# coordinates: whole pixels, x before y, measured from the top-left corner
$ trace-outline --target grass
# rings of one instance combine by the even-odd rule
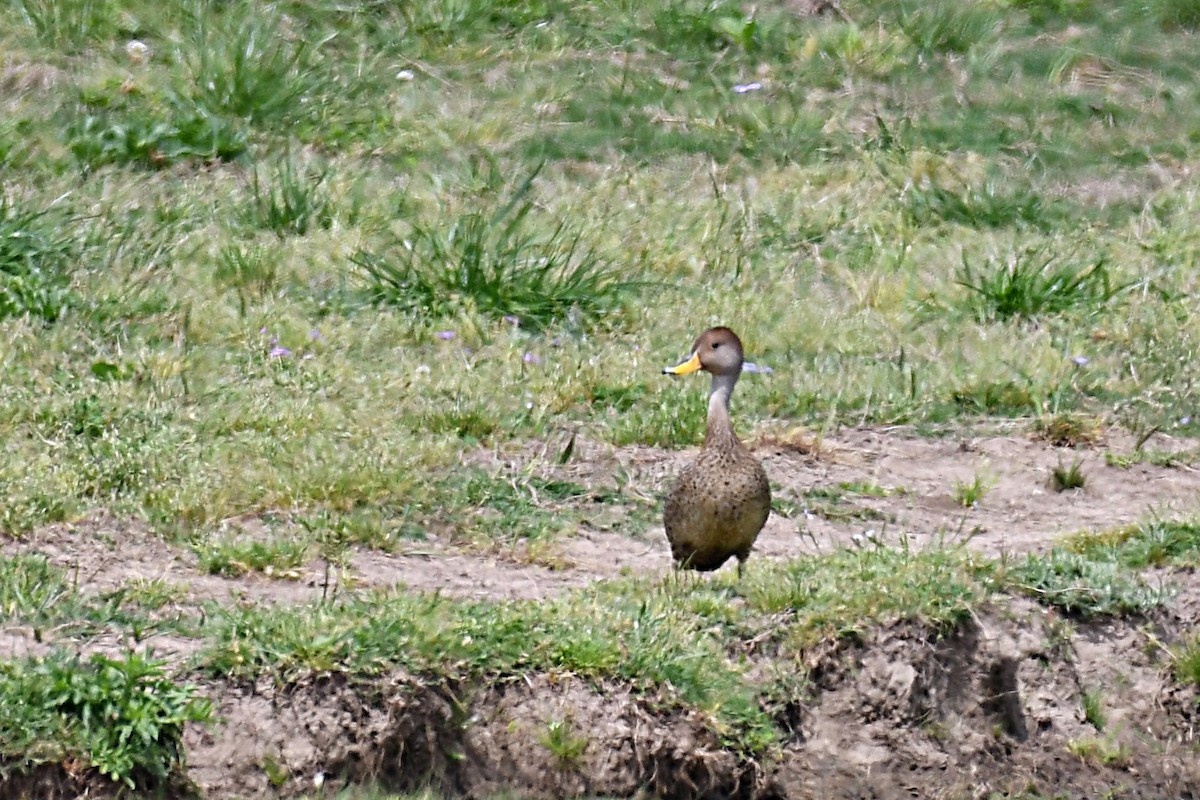
[[[1132,284],[1113,284],[1103,259],[1081,264],[1062,260],[1056,255],[1033,250],[1014,254],[1002,263],[991,259],[984,268],[975,267],[965,255],[956,281],[969,292],[963,302],[964,307],[985,321],[1013,319],[1035,321],[1071,310],[1077,310],[1089,315],[1095,315]]]
[[[1084,690],[1082,696],[1084,719],[1095,728],[1097,732],[1103,732],[1107,723],[1107,716],[1103,707],[1103,693],[1098,689]]]
[[[956,504],[964,508],[975,508],[984,498],[992,487],[992,480],[982,473],[976,473],[970,482],[955,479],[952,489],[952,496]]]
[[[1110,561],[1132,570],[1174,564],[1195,564],[1200,556],[1200,528],[1188,521],[1153,521],[1148,523],[1123,527],[1095,533],[1082,533],[1067,538],[1064,543],[1064,550],[1095,561]]]
[[[376,519],[393,531],[412,519],[405,486],[428,486],[466,444],[511,447],[577,430],[612,445],[686,446],[702,433],[703,395],[656,375],[709,322],[731,323],[771,374],[742,381],[736,403],[746,433],[765,417],[810,425],[913,423],[933,430],[978,415],[1098,418],[1176,429],[1175,409],[1195,406],[1196,333],[1188,323],[1190,200],[1156,165],[1185,163],[1193,151],[1189,40],[1144,8],[1089,16],[1072,6],[1026,5],[1003,15],[981,5],[905,4],[845,9],[846,18],[798,19],[783,10],[651,3],[611,13],[559,2],[521,9],[465,3],[347,15],[325,2],[265,11],[247,3],[157,5],[28,1],[0,25],[18,90],[0,131],[0,169],[11,178],[0,215],[1,413],[10,452],[0,464],[0,524],[11,535],[103,507],[142,516],[173,535],[211,534],[222,520],[260,513]],[[54,420],[79,402],[113,407],[102,436],[81,435]],[[1071,43],[1044,44],[1066,19],[1079,30]],[[132,59],[124,45],[135,38],[149,49]]]
[[[1200,638],[1192,637],[1191,641],[1186,641],[1172,651],[1172,671],[1175,677],[1179,682],[1200,688]]]
[[[306,561],[311,549],[311,542],[291,536],[275,537],[260,541],[247,538],[245,531],[226,537],[217,536],[196,546],[201,572],[228,577],[238,577],[254,571],[268,576],[286,578],[299,576],[297,569]]]
[[[761,707],[743,663],[726,655],[727,637],[774,641],[790,649],[811,647],[826,637],[850,635],[872,625],[908,621],[948,628],[963,620],[992,590],[987,567],[960,550],[913,551],[877,545],[779,566],[763,565],[749,574],[742,602],[720,586],[692,587],[672,580],[634,579],[603,584],[543,601],[475,602],[430,595],[374,592],[329,603],[273,608],[245,605],[226,608],[215,622],[201,661],[211,673],[244,678],[271,673],[287,681],[311,672],[335,670],[367,675],[397,667],[416,674],[457,681],[517,674],[531,670],[564,670],[591,680],[621,680],[669,705],[697,708],[712,716],[716,729],[730,746],[755,753],[769,747],[778,737],[768,709]],[[562,726],[551,741],[565,758],[587,744]]]
[[[1171,587],[1140,577],[1136,571],[1154,566],[1194,564],[1200,543],[1195,526],[1187,523],[1154,522],[1095,534],[1087,533],[1070,537],[1043,556],[1029,555],[1005,566],[1004,579],[1009,585],[1069,614],[1083,618],[1114,614],[1142,614],[1162,604],[1170,595]]]
[[[1099,444],[1103,428],[1101,421],[1090,417],[1072,413],[1062,413],[1040,418],[1034,422],[1033,437],[1056,447],[1084,447]]]
[[[252,182],[252,193],[244,209],[243,217],[247,225],[270,231],[282,238],[290,235],[305,236],[310,230],[327,229],[333,224],[332,202],[325,183],[329,173],[304,165],[298,165],[291,158],[286,158],[271,169],[269,179],[264,179],[256,169]]]
[[[623,279],[563,222],[553,223],[540,233],[534,226],[535,201],[530,196],[539,167],[521,180],[493,209],[467,211],[447,227],[414,223],[406,238],[393,242],[385,253],[361,249],[351,260],[365,272],[371,296],[376,302],[399,307],[411,313],[447,314],[470,309],[536,332],[558,322],[584,322],[617,310],[620,296],[634,289],[635,283]]]
[[[1132,753],[1126,744],[1116,742],[1108,737],[1090,737],[1071,740],[1067,745],[1068,752],[1082,760],[1099,766],[1126,767],[1132,759]]]
[[[572,725],[570,719],[556,719],[548,722],[544,733],[540,738],[542,745],[554,755],[561,765],[568,768],[575,764],[586,750],[588,743],[588,737],[575,735],[572,731]]]
[[[69,236],[65,234],[62,220],[55,220],[53,216],[62,214],[51,206],[44,208],[30,208],[6,195],[0,195],[0,318],[30,316],[52,323],[65,313],[72,300],[70,288],[70,265],[75,256],[74,245]]]
[[[1051,487],[1056,492],[1061,492],[1085,488],[1086,482],[1086,475],[1082,470],[1081,461],[1077,460],[1065,467],[1061,462],[1051,470]]]
[[[1009,572],[1009,577],[1017,586],[1033,596],[1068,613],[1086,618],[1098,615],[1143,613],[1160,605],[1166,598],[1165,590],[1146,584],[1114,564],[1092,562],[1070,553],[1055,550],[1048,559],[1029,557],[1013,566]]]

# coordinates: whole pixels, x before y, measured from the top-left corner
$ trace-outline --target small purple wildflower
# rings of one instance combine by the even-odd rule
[[[275,346],[269,351],[268,356],[271,358],[283,358],[291,355],[291,350],[282,346]]]
[[[514,326],[520,326],[520,320],[518,316],[512,315],[505,315],[503,318],[504,321],[513,325]]]
[[[1179,420],[1179,424],[1183,426],[1190,424],[1192,420],[1191,416],[1184,416]]]
[[[1089,363],[1089,359],[1085,356],[1081,355],[1076,355],[1071,358],[1072,362],[1077,366],[1081,367],[1085,366]]]
[[[747,361],[743,363],[743,372],[763,374],[773,374],[773,368],[766,365],[761,365]]]
[[[319,330],[315,328],[308,333],[310,339],[316,341],[322,341],[323,337]]]
[[[550,342],[551,346],[556,347],[561,347],[563,343],[562,342],[561,338],[556,336]]]
[[[761,82],[756,81],[745,84],[738,84],[733,86],[733,91],[738,94],[743,94],[761,89],[763,86]]]
[[[437,338],[442,340],[447,341],[454,339],[456,335],[454,331],[444,330],[446,331],[440,331],[435,334]]]
[[[530,351],[526,351],[522,357],[523,362],[527,364],[540,364],[542,360],[538,355]]]
[[[264,326],[260,328],[259,333],[261,335],[265,335],[269,332],[266,326]]]

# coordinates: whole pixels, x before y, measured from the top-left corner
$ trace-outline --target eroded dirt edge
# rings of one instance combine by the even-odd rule
[[[1153,620],[1073,621],[1019,597],[986,609],[954,630],[937,632],[915,624],[894,625],[797,654],[753,652],[754,667],[769,670],[793,663],[808,674],[808,684],[775,720],[788,737],[777,752],[750,759],[723,746],[709,720],[614,683],[593,684],[569,674],[532,674],[486,684],[446,685],[398,672],[369,682],[328,675],[281,687],[265,679],[254,685],[208,684],[221,722],[188,730],[185,739],[192,793],[207,798],[329,796],[349,784],[371,783],[399,792],[432,785],[448,795],[472,798],[596,796],[627,797],[646,792],[671,798],[984,797],[991,793],[1033,791],[1054,797],[1188,797],[1200,794],[1200,701],[1195,690],[1172,681],[1166,644],[1188,627],[1200,594],[1200,576],[1188,572],[1180,602]],[[77,796],[78,789],[104,794],[103,786],[70,766],[0,786],[0,796]],[[1086,718],[1084,695],[1096,696],[1104,725]]]
[[[568,674],[536,674],[480,686],[430,686],[401,673],[367,685],[331,677],[281,689],[264,682],[252,687],[212,686],[225,725],[189,731],[190,776],[207,796],[293,796],[350,783],[375,782],[399,791],[431,784],[452,795],[483,799],[504,791],[527,797],[632,796],[643,790],[675,798],[910,797],[972,797],[1032,789],[1051,795],[1081,796],[1180,797],[1200,792],[1197,692],[1173,682],[1161,643],[1173,639],[1183,622],[1172,613],[1155,620],[1077,624],[1021,598],[987,610],[950,632],[938,633],[911,623],[880,629],[859,640],[845,639],[798,657],[811,678],[807,690],[780,713],[777,723],[790,734],[780,752],[752,760],[723,747],[708,721],[696,714],[662,710],[654,697],[639,696],[622,685],[588,683]],[[1084,693],[1095,695],[1104,720],[1102,731],[1084,716]],[[781,667],[782,653],[753,654],[764,670]],[[269,761],[286,779],[273,788],[262,765]]]

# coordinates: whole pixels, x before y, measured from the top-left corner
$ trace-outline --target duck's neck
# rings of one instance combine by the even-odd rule
[[[704,447],[736,446],[739,442],[733,428],[729,413],[729,402],[739,375],[735,374],[714,375],[711,384],[707,420],[707,430]]]

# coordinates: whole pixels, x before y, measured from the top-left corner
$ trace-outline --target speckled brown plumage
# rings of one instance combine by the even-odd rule
[[[713,374],[708,414],[706,438],[700,454],[680,475],[667,498],[664,511],[664,526],[674,559],[679,567],[704,571],[717,569],[731,557],[737,557],[739,575],[755,541],[769,515],[771,499],[768,479],[762,466],[736,436],[728,412],[728,403],[743,364],[742,348],[737,336],[727,328],[714,328],[699,336],[688,361],[664,372],[683,374],[701,369]]]

